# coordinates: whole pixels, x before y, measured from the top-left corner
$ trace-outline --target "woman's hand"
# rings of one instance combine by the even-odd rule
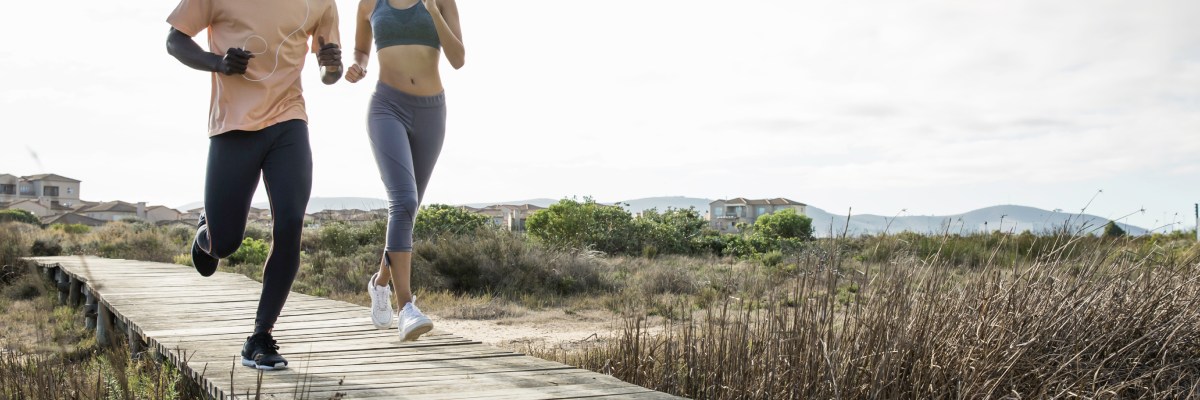
[[[432,14],[440,13],[440,11],[437,4],[437,0],[422,0],[423,3],[427,10]]]
[[[364,67],[357,63],[353,63],[347,70],[345,77],[347,81],[351,83],[355,83],[359,81],[365,77],[367,72]]]

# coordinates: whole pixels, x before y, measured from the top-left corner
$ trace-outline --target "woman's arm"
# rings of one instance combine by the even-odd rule
[[[172,27],[166,42],[167,52],[186,66],[202,71],[222,73],[228,75],[245,73],[249,59],[254,57],[253,54],[236,48],[230,48],[224,57],[204,50],[188,35]]]
[[[462,39],[458,10],[455,0],[422,0],[432,16],[437,30],[442,47],[447,59],[454,69],[459,69],[465,64],[465,49]]]
[[[354,51],[354,62],[348,69],[346,75],[347,81],[353,83],[358,81],[364,78],[366,74],[366,69],[369,63],[370,54],[373,36],[370,23],[370,16],[375,6],[375,0],[361,0],[359,4],[356,20],[356,27]]]

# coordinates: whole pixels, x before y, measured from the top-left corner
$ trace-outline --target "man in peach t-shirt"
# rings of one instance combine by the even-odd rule
[[[191,252],[193,265],[203,277],[214,274],[220,258],[227,257],[240,248],[251,203],[261,173],[271,204],[273,244],[264,269],[263,284],[252,336],[248,337],[242,351],[242,364],[267,371],[288,366],[271,334],[299,267],[300,239],[305,211],[311,190],[312,161],[300,75],[308,52],[316,52],[324,84],[335,84],[342,75],[336,3],[332,0],[182,0],[166,21],[172,26],[167,41],[168,52],[186,66],[211,73],[212,89],[208,131],[209,145],[205,187],[205,205]],[[207,28],[210,52],[204,50],[191,38]]]

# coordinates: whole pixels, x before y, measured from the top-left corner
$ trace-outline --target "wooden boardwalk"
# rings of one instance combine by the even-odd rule
[[[89,257],[31,257],[49,278],[58,279],[62,300],[78,304],[86,298],[97,316],[88,323],[97,327],[97,341],[112,341],[114,331],[126,332],[133,352],[149,346],[192,377],[214,399],[253,398],[256,391],[265,399],[296,398],[319,399],[383,398],[396,399],[563,399],[571,398],[670,399],[676,397],[620,381],[612,377],[488,346],[436,329],[415,342],[400,342],[395,329],[380,330],[371,325],[367,307],[292,292],[273,333],[290,364],[288,370],[263,372],[261,385],[258,370],[240,365],[240,348],[251,329],[262,285],[244,276],[220,272],[203,278],[191,266]]]

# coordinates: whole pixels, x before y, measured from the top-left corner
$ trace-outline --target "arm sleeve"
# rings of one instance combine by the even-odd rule
[[[312,53],[317,53],[320,48],[318,37],[324,37],[327,43],[334,43],[340,46],[339,19],[335,1],[331,0],[325,3],[328,5],[320,12],[320,17],[313,29],[310,39],[311,42],[310,47]]]
[[[212,17],[212,0],[181,0],[176,8],[167,18],[167,22],[176,29],[192,37],[194,37],[202,31],[211,25]]]

